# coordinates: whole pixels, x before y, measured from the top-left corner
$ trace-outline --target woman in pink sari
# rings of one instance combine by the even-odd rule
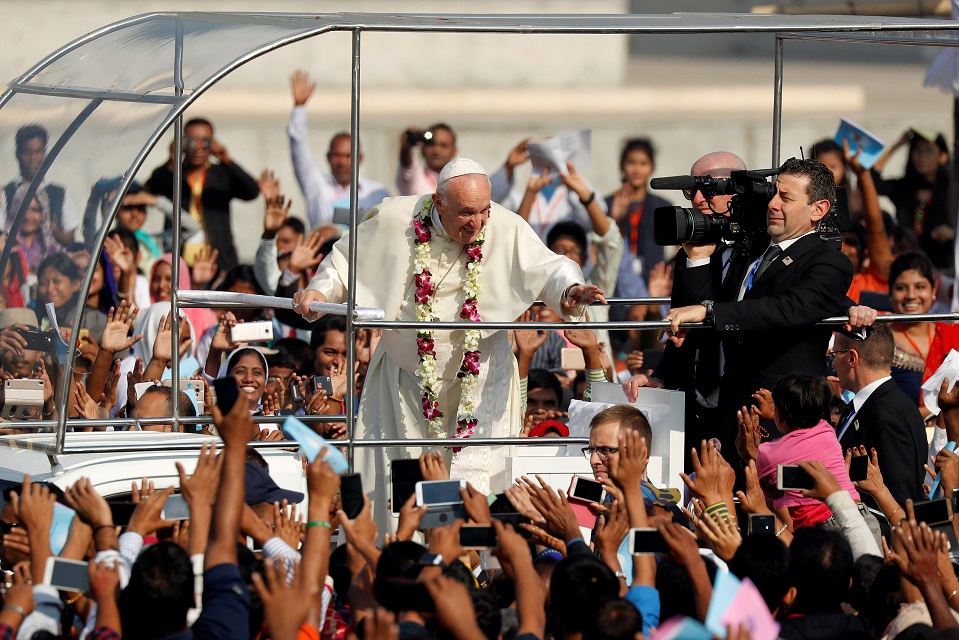
[[[156,260],[152,267],[149,282],[151,302],[172,301],[172,263],[173,257],[172,253],[167,253]],[[191,308],[184,310],[197,336],[203,335],[208,328],[217,324],[217,317],[211,309]],[[185,261],[180,257],[179,262],[179,275],[178,290],[192,289],[190,273]]]

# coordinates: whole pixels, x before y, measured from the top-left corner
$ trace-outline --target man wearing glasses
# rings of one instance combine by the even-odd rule
[[[844,451],[852,447],[866,447],[868,452],[876,451],[881,472],[887,488],[901,506],[908,499],[917,500],[924,499],[922,490],[923,470],[927,448],[924,423],[915,401],[900,390],[890,374],[894,351],[894,339],[887,325],[876,325],[866,341],[857,342],[842,334],[835,334],[834,349],[827,354],[832,360],[841,386],[856,394],[840,416],[837,435]]]
[[[186,240],[183,255],[188,265],[192,265],[194,256],[207,245],[218,251],[218,267],[225,271],[239,264],[231,224],[230,203],[234,198],[247,201],[257,198],[260,193],[258,182],[237,164],[227,150],[214,136],[213,125],[205,119],[195,118],[185,124],[182,154],[175,154],[171,144],[171,156],[167,163],[155,169],[145,186],[148,192],[173,199],[173,173],[175,157],[183,158],[183,179],[180,203],[201,231]]]

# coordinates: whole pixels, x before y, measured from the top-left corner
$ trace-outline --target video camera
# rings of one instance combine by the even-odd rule
[[[715,178],[711,176],[676,176],[651,179],[650,186],[655,189],[682,190],[690,195],[698,191],[706,197],[725,195],[733,195],[728,210],[705,214],[697,209],[678,207],[659,207],[654,212],[654,240],[660,247],[686,243],[697,246],[722,242],[732,243],[735,248],[749,256],[769,243],[766,221],[768,204],[775,193],[775,186],[767,178],[780,174],[781,168],[759,170],[733,170],[728,178]],[[851,228],[844,186],[838,187],[836,200],[828,213],[820,222],[817,229],[823,239],[841,249],[841,232]]]

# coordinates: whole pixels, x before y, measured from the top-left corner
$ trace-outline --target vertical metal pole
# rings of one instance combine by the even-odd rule
[[[774,87],[773,124],[772,147],[772,157],[771,166],[777,168],[780,164],[781,132],[782,118],[783,58],[783,49],[784,41],[782,37],[777,34],[775,42],[775,64]]]
[[[174,432],[180,431],[179,390],[179,345],[180,327],[178,289],[180,272],[181,236],[181,222],[182,182],[183,178],[182,155],[183,117],[181,113],[174,122],[174,139],[173,154],[174,158],[173,175],[173,201],[174,205],[173,224],[173,254],[171,264],[172,275],[171,292],[171,313],[172,397],[172,419]],[[175,95],[179,97],[183,94],[182,60],[183,50],[183,29],[181,20],[177,17],[175,25],[174,74]]]
[[[351,472],[354,468],[355,408],[355,392],[354,371],[356,360],[356,348],[353,323],[355,303],[357,251],[357,238],[356,234],[358,209],[359,141],[360,101],[360,42],[361,32],[356,28],[352,33],[352,75],[351,98],[351,174],[350,197],[349,252],[348,292],[346,322],[347,352],[346,370],[348,377],[345,410],[347,433],[348,462]]]

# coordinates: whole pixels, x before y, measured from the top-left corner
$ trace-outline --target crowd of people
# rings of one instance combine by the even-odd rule
[[[647,191],[657,153],[649,139],[625,140],[620,155],[621,187],[604,198],[572,162],[516,185],[516,168],[529,161],[528,140],[519,141],[494,172],[459,154],[455,129],[444,123],[402,132],[394,194],[380,182],[359,178],[356,291],[348,292],[349,245],[339,212],[350,208],[351,137],[341,132],[330,139],[325,172],[310,149],[307,108],[316,86],[300,70],[291,79],[293,107],[287,132],[302,208],[268,168],[256,179],[238,164],[204,118],[186,122],[183,149],[121,196],[118,178],[97,181],[81,214],[68,190],[47,177],[35,184],[49,141],[42,125],[22,126],[15,138],[20,173],[0,194],[5,221],[0,321],[0,377],[34,381],[42,392],[29,417],[51,419],[66,411],[71,431],[142,430],[220,435],[225,446],[219,455],[204,449],[192,478],[181,471],[180,491],[189,503],[191,518],[174,525],[158,516],[172,489],[134,491],[137,508],[128,523],[114,520],[105,500],[84,480],[65,490],[29,483],[3,497],[1,563],[9,575],[0,621],[5,636],[184,637],[508,637],[652,637],[680,619],[706,625],[717,577],[727,571],[757,587],[782,638],[959,637],[954,516],[926,523],[916,505],[959,489],[959,457],[947,447],[928,453],[932,428],[959,442],[959,390],[944,382],[931,412],[921,389],[959,342],[953,323],[875,322],[878,313],[917,314],[947,310],[955,273],[951,159],[943,138],[910,130],[868,170],[848,145],[825,139],[811,146],[811,160],[788,160],[774,179],[760,234],[743,243],[736,235],[664,248],[653,241],[653,212],[671,203]],[[339,511],[339,476],[320,460],[304,466],[309,496],[277,488],[249,441],[284,440],[280,416],[342,416],[354,400],[359,438],[568,437],[568,407],[602,381],[620,383],[632,403],[643,386],[686,392],[686,502],[645,480],[653,432],[643,412],[623,404],[595,415],[584,454],[606,496],[583,509],[542,481],[505,477],[507,449],[483,446],[360,448],[355,458],[368,498],[354,519]],[[389,321],[669,321],[668,331],[548,330],[347,330],[342,316],[313,314],[310,302],[344,302],[352,292],[358,305],[383,308]],[[420,458],[423,479],[464,478],[465,523],[424,529],[414,498],[389,518],[390,463],[399,458]],[[89,561],[90,591],[70,594],[34,582],[52,553],[47,540],[55,501],[77,510],[64,558]],[[174,266],[180,288],[292,297],[294,309],[181,309],[176,337],[171,312]],[[263,195],[264,211],[254,264],[238,262],[229,203]],[[852,219],[839,251],[821,240],[818,226],[834,209],[837,187],[845,187]],[[693,161],[689,175],[724,178],[747,167],[732,151],[716,151]],[[693,189],[682,194],[702,215],[730,215],[732,196]],[[475,524],[495,527],[494,557],[459,545],[460,529]],[[629,549],[629,531],[656,528],[665,546],[657,555]],[[223,416],[211,388],[219,378],[233,378],[242,398]],[[185,230],[181,255],[172,255],[170,234],[143,231],[150,215]],[[797,465],[810,477],[808,488],[776,487],[782,465]],[[271,326],[269,341],[233,339],[236,328],[253,321]],[[671,297],[670,305],[606,306],[611,297]],[[117,196],[123,197],[99,255],[90,247]],[[336,419],[309,425],[331,441],[346,437],[347,423]],[[893,152],[909,145],[903,178],[882,176]],[[75,331],[79,351],[69,371],[60,356]],[[3,434],[30,431],[29,419],[4,424]],[[173,203],[176,162],[182,162],[181,202]],[[864,457],[868,473],[854,482],[848,469]],[[187,387],[170,384],[174,353]],[[845,328],[816,325],[830,316],[849,316]],[[347,371],[347,340],[355,340],[356,368]],[[523,516],[522,524],[502,525],[499,510]],[[290,507],[308,496],[305,522]],[[750,638],[750,629],[735,624],[728,637]],[[69,397],[59,397],[63,376],[71,376]],[[250,538],[261,551],[251,553],[236,542]],[[93,279],[80,300],[85,272]]]

